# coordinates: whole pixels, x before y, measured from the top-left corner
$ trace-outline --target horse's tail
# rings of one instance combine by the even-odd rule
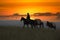
[[[57,24],[53,23],[54,29],[56,29],[56,25]]]
[[[50,25],[49,24],[48,20],[46,23],[46,26]]]
[[[44,29],[44,24],[41,20],[41,24]]]

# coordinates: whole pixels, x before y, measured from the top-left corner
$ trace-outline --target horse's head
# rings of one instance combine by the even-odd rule
[[[47,21],[47,25],[48,24],[51,22]]]
[[[46,25],[49,26],[50,24],[50,22],[48,21],[46,21]]]
[[[40,21],[41,23],[41,19],[35,19],[36,21]]]
[[[41,19],[35,19],[37,22],[38,23],[40,24],[42,22]]]
[[[24,16],[23,18],[22,16],[20,21],[25,20]]]

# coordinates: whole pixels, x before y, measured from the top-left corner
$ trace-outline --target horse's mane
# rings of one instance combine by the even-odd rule
[[[21,17],[21,20],[25,20],[25,18],[23,17]]]

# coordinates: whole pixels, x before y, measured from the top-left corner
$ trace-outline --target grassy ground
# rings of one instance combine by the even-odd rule
[[[24,29],[17,27],[0,27],[0,40],[60,40],[60,30],[54,30],[42,28],[38,29],[40,30],[35,29],[31,29],[30,27],[30,29],[24,28]]]

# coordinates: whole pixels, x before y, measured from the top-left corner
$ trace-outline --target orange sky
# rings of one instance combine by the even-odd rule
[[[56,12],[60,12],[60,1],[58,0],[1,0],[0,3],[0,15],[12,15],[13,13],[26,14],[28,12],[31,14],[38,12],[54,12],[52,13]]]

